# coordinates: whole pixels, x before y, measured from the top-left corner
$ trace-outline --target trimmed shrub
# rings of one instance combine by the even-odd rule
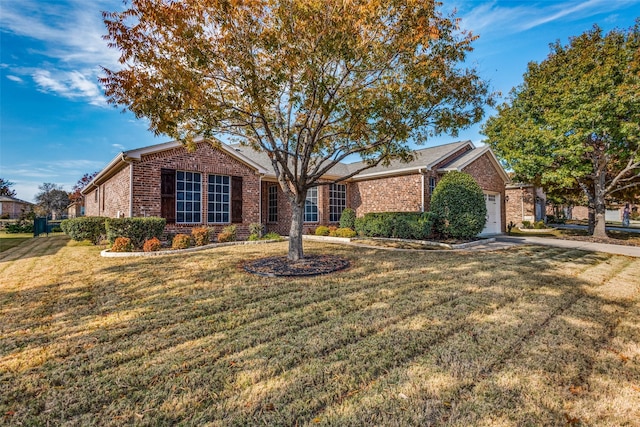
[[[143,247],[143,251],[146,252],[153,252],[158,251],[160,250],[162,246],[160,240],[156,237],[154,237],[144,242]]]
[[[527,220],[523,220],[522,223],[522,228],[527,229],[531,229],[532,227],[531,222]]]
[[[111,249],[112,252],[130,252],[133,250],[133,246],[130,238],[124,237],[119,237],[115,239]]]
[[[320,236],[327,236],[330,234],[330,230],[329,227],[325,226],[318,226],[315,231],[315,235]]]
[[[544,222],[544,221],[541,220],[534,223],[534,228],[537,229],[546,229],[547,227]]]
[[[230,225],[223,228],[221,233],[219,233],[217,237],[218,241],[219,242],[224,243],[222,242],[227,242],[236,241],[237,234],[237,226],[235,225]]]
[[[32,224],[25,222],[19,221],[21,222],[11,224],[7,224],[5,228],[5,232],[8,234],[27,233],[33,233],[34,229]]]
[[[203,246],[209,244],[210,240],[209,233],[209,229],[205,227],[197,227],[192,229],[191,234],[193,238],[194,242],[196,246]]]
[[[250,235],[257,235],[258,239],[262,237],[263,233],[263,224],[259,223],[250,223],[249,226],[249,231]]]
[[[98,245],[103,240],[106,235],[106,225],[105,225],[107,218],[103,217],[79,217],[77,218],[67,219],[62,221],[60,225],[62,231],[75,241],[90,240],[94,245]]]
[[[388,212],[384,213],[368,213],[364,217],[356,219],[355,224],[356,233],[368,237],[402,238],[405,239],[416,239],[420,240],[428,238],[432,235],[433,218],[433,214],[428,212],[423,213],[407,212]]]
[[[329,235],[333,237],[338,237],[351,238],[356,236],[357,234],[355,231],[350,228],[342,227],[341,227],[331,231]]]
[[[282,238],[278,233],[274,232],[271,232],[267,233],[260,239],[265,240],[282,240]]]
[[[135,248],[142,248],[145,241],[155,237],[160,238],[164,230],[166,223],[165,218],[153,217],[129,217],[125,218],[107,218],[105,224],[107,239],[112,242],[118,237],[128,237]]]
[[[446,238],[468,239],[474,237],[480,233],[485,225],[487,212],[484,197],[482,190],[475,180],[467,173],[455,171],[451,171],[444,175],[434,190],[431,202],[431,212],[436,215],[435,228],[436,232]]]
[[[354,210],[350,208],[346,208],[342,211],[340,219],[340,228],[348,228],[353,230],[355,229],[355,225],[356,215]]]
[[[186,249],[190,247],[191,243],[191,239],[189,235],[183,234],[178,234],[173,237],[172,244],[172,249]]]

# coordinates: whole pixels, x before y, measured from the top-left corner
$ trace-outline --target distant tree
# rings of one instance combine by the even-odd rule
[[[288,258],[293,261],[303,257],[302,228],[307,191],[325,183],[320,180],[339,162],[351,155],[359,155],[364,161],[362,168],[332,181],[342,181],[370,167],[397,159],[408,160],[413,156],[408,142],[424,142],[428,136],[455,132],[482,119],[489,88],[474,69],[465,68],[463,62],[476,36],[459,29],[457,17],[443,15],[438,9],[441,4],[433,0],[326,0],[200,1],[132,0],[127,11],[104,14],[110,46],[120,50],[121,71],[105,70],[104,84],[110,103],[127,106],[137,117],[148,117],[151,130],[178,138],[189,144],[195,136],[228,136],[267,154],[281,188],[292,208]]]
[[[48,216],[60,216],[62,212],[66,209],[69,204],[69,193],[63,190],[62,187],[52,183],[44,183],[38,187],[40,191],[35,197],[38,214],[42,214]]]
[[[69,200],[72,202],[77,202],[81,201],[83,197],[81,192],[93,179],[98,173],[98,171],[91,173],[85,173],[77,182],[72,189],[71,193],[69,195]]]
[[[524,83],[511,91],[509,102],[499,106],[497,116],[489,118],[483,129],[490,145],[515,173],[518,179],[539,185],[558,196],[575,196],[575,190],[580,189],[586,197],[590,211],[590,230],[594,236],[605,237],[605,204],[607,200],[637,197],[640,190],[640,92],[640,19],[629,31],[614,30],[605,35],[596,25],[592,30],[571,39],[569,45],[552,44],[549,56],[540,63],[531,62],[524,76]]]
[[[0,178],[0,196],[3,196],[16,197],[16,191],[11,188],[15,184],[3,178]]]

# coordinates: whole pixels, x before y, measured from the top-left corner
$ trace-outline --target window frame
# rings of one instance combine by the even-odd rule
[[[272,184],[267,187],[267,223],[277,223],[278,219],[278,185]]]
[[[175,187],[175,224],[202,224],[202,173],[190,171],[176,170]],[[186,221],[188,214],[192,214],[192,221]],[[192,204],[191,209],[187,209],[188,203]],[[182,209],[179,208],[181,203],[184,204]],[[196,193],[199,197],[197,200],[195,197]],[[196,210],[196,203],[200,208]],[[190,174],[192,179],[187,179]],[[197,220],[195,220],[195,214],[197,214]],[[183,199],[179,198],[182,193]],[[189,190],[189,184],[191,184],[191,189]],[[184,215],[181,220],[179,216]],[[188,195],[192,195],[190,200]],[[196,191],[196,185],[198,189]],[[183,184],[181,189],[181,184]]]
[[[319,223],[318,194],[318,187],[312,187],[307,190],[304,206],[303,218],[303,222],[308,223]]]
[[[336,183],[331,183],[329,189],[329,223],[335,223],[339,222],[343,211],[347,206],[347,188],[346,184]]]
[[[231,207],[232,203],[231,196],[231,176],[218,174],[207,174],[207,194],[208,198],[207,203],[207,224],[231,224]],[[222,221],[216,221],[216,215],[221,215]],[[218,193],[216,190],[217,185],[221,187],[222,192]],[[220,200],[216,200],[216,195],[220,195]],[[220,205],[220,209],[216,209],[216,205]],[[221,182],[217,182],[219,177]],[[211,182],[212,177],[214,182]],[[226,212],[224,209],[226,205]],[[213,191],[211,189],[213,185]]]

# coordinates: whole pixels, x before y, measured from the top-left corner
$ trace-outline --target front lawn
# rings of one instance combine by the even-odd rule
[[[0,253],[8,250],[15,247],[32,238],[33,238],[33,233],[12,233],[10,234],[0,230]]]
[[[547,247],[526,247],[494,252],[399,252],[306,241],[308,253],[330,253],[351,259],[352,268],[332,275],[300,279],[273,279],[249,275],[240,268],[240,260],[286,254],[286,243],[224,247],[194,253],[146,258],[100,258],[100,248],[73,243],[63,236],[31,240],[0,256],[0,421],[10,425],[452,425],[633,425],[640,416],[640,259]]]

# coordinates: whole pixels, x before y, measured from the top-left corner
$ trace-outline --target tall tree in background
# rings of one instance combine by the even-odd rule
[[[569,45],[552,44],[549,56],[541,63],[530,63],[524,77],[524,83],[511,91],[509,102],[498,107],[498,115],[490,118],[483,128],[488,143],[515,173],[518,179],[534,183],[560,195],[565,190],[570,193],[579,188],[587,198],[590,211],[590,230],[594,236],[605,237],[605,202],[609,199],[638,196],[640,188],[640,20],[628,31],[615,30],[605,35],[598,27],[570,40]]]
[[[91,181],[98,173],[98,171],[91,173],[85,173],[77,182],[72,189],[71,193],[69,195],[69,200],[72,202],[80,202],[83,198],[81,192]]]
[[[14,186],[14,183],[7,180],[3,178],[0,178],[0,196],[3,196],[16,197],[16,191],[10,187]]]
[[[44,183],[38,187],[40,191],[35,197],[35,202],[36,200],[38,214],[48,216],[59,217],[69,204],[69,193],[63,190],[62,187],[52,183]]]
[[[151,130],[190,143],[196,135],[230,137],[268,154],[277,179],[293,210],[288,257],[291,261],[303,258],[302,229],[305,198],[309,189],[323,184],[320,178],[345,157],[356,154],[366,162],[362,170],[395,159],[411,159],[410,142],[423,143],[429,136],[451,133],[480,120],[489,97],[487,87],[474,70],[460,66],[476,37],[458,28],[458,20],[437,10],[440,4],[432,0],[240,0],[236,1],[204,0],[131,0],[129,9],[120,13],[104,13],[110,46],[121,50],[122,71],[105,70],[104,87],[111,103],[125,106],[137,116],[149,118]],[[344,180],[361,171],[356,171],[333,182]]]

